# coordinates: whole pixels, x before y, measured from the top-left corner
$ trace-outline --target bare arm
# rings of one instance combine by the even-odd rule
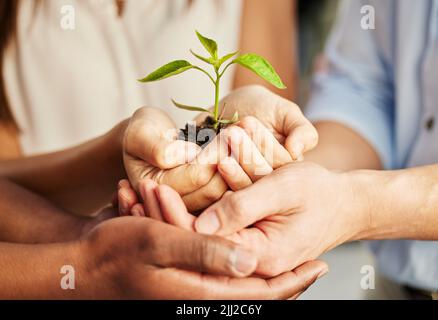
[[[363,239],[406,239],[429,240],[438,240],[438,164],[395,171],[372,171],[368,170],[354,171],[349,174],[356,190],[362,194],[362,199],[368,223],[358,238]]]
[[[431,240],[438,240],[438,164],[402,170],[390,171],[377,171],[383,169],[379,157],[371,145],[362,137],[350,128],[334,122],[320,122],[315,124],[319,134],[319,143],[317,147],[306,154],[305,159],[317,163],[329,169],[348,171],[351,189],[355,190],[364,213],[369,223],[358,237],[360,239],[394,239],[401,238]]]
[[[2,124],[0,121],[0,160],[4,160],[13,159],[17,158],[21,156],[21,150],[18,138],[17,130],[11,125],[7,124]]]
[[[71,298],[80,292],[77,290],[62,290],[60,284],[62,275],[60,272],[62,265],[77,265],[77,255],[73,245],[69,243],[44,245],[31,245],[0,243],[0,268],[2,272],[0,276],[0,299],[40,299]]]
[[[38,243],[48,243],[69,241],[78,239],[81,235],[88,231],[105,218],[110,216],[110,210],[103,211],[98,217],[92,218],[76,216],[58,208],[45,199],[7,180],[0,180],[0,241],[31,244]]]
[[[118,180],[125,176],[122,155],[122,139],[124,130],[127,122],[122,122],[107,134],[73,148],[54,153],[14,160],[0,162],[0,177],[8,179],[22,186],[39,194],[63,208],[67,208],[73,212],[86,213],[94,212],[108,202]]]
[[[240,45],[242,52],[255,52],[267,58],[278,72],[288,89],[282,90],[271,88],[274,92],[290,100],[296,100],[297,94],[297,74],[298,70],[296,54],[296,9],[296,0],[245,0],[243,10]],[[261,79],[243,68],[238,68],[235,78],[235,87],[239,87],[251,84],[265,84]]]
[[[319,122],[314,124],[319,134],[319,141],[316,148],[306,153],[305,157],[306,161],[315,162],[329,169],[347,171],[359,169],[372,169],[377,170],[382,168],[381,161],[375,150],[366,140],[353,130],[341,124],[334,122]]]

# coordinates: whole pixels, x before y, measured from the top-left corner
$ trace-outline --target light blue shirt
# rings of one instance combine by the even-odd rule
[[[306,109],[307,116],[313,121],[330,120],[341,123],[351,128],[368,140],[378,153],[386,169],[394,169],[438,163],[438,0],[344,0],[340,8],[339,16],[326,48],[326,54],[330,63],[329,71],[315,77],[313,94]],[[398,282],[427,290],[438,290],[438,242],[396,240],[398,241],[375,241],[370,244],[375,255],[378,270],[388,277]],[[375,10],[375,30],[364,30],[361,25],[362,14],[360,9],[365,5],[372,5]]]

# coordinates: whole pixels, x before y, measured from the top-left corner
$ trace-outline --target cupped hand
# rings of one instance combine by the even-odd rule
[[[228,193],[219,201],[204,211],[193,223],[199,233],[229,236],[237,242],[254,251],[259,258],[258,273],[271,276],[292,268],[309,260],[315,259],[325,252],[345,242],[357,239],[369,223],[369,218],[364,206],[367,202],[363,195],[355,191],[355,185],[348,173],[332,172],[315,164],[302,162],[284,166],[245,189],[232,193]]]
[[[315,219],[305,226],[297,224],[296,226],[291,214],[273,214],[259,220],[249,228],[248,226],[254,217],[251,212],[244,212],[246,220],[239,224],[233,220],[235,212],[233,208],[225,207],[226,213],[230,213],[223,222],[232,224],[229,229],[225,227],[217,230],[218,234],[223,235],[228,239],[247,248],[256,254],[259,262],[255,271],[258,275],[267,276],[273,276],[292,269],[308,261],[316,259],[324,250],[320,250],[307,241],[298,238],[305,232],[302,227],[308,228]],[[186,230],[212,233],[212,229],[207,230],[200,226],[194,215],[190,214],[180,196],[170,187],[163,185],[158,185],[150,180],[143,180],[141,184],[141,189],[153,191],[148,193],[142,192],[142,198],[143,204],[137,203],[131,206],[132,215],[143,216],[145,211],[150,212],[151,216]],[[264,194],[258,194],[253,206],[260,206],[260,202],[265,204],[261,208],[266,207],[272,197],[270,196],[275,188],[271,184],[269,190],[263,190]],[[221,201],[214,205],[209,209],[221,209],[222,205],[228,205],[230,201],[236,201],[233,195],[237,193],[228,192]],[[131,190],[128,181],[123,181],[121,190],[127,191]],[[266,177],[253,185],[249,188],[257,187]],[[258,208],[249,208],[257,213]],[[124,198],[120,198],[119,202],[125,202]],[[308,252],[313,249],[312,255]],[[308,234],[310,238],[314,234]],[[218,210],[219,214],[224,212]],[[284,198],[283,202],[287,205]]]
[[[278,167],[292,161],[289,154],[273,135],[258,119],[250,117],[241,120],[242,127],[234,126],[225,129],[202,151],[195,143],[177,140],[177,130],[172,120],[162,110],[151,108],[141,108],[132,117],[125,133],[124,144],[124,162],[129,179],[135,190],[139,191],[139,180],[149,178],[160,184],[166,184],[175,189],[182,197],[190,211],[195,211],[204,208],[218,200],[229,189],[238,190],[247,186]],[[121,210],[122,214],[128,214],[129,210],[122,206]]]
[[[287,272],[270,279],[248,277],[256,268],[257,258],[250,252],[232,242],[219,237],[203,235],[181,229],[149,218],[129,217],[121,217],[108,220],[100,224],[87,235],[81,242],[79,249],[83,267],[94,275],[85,283],[81,283],[81,288],[92,296],[102,298],[168,299],[284,299],[297,295],[313,282],[326,267],[323,263],[315,262],[304,265],[292,272]]]
[[[253,125],[250,120],[247,124],[244,118],[250,116],[259,120],[268,130],[272,132],[277,139],[288,151],[294,160],[298,160],[302,158],[304,153],[312,149],[317,145],[318,139],[318,135],[316,130],[309,120],[306,119],[297,105],[292,102],[277,95],[262,86],[256,85],[251,85],[236,90],[223,99],[220,104],[221,112],[225,118],[231,118],[236,111],[238,112],[240,119],[243,119],[239,125],[247,131],[252,139],[254,135]],[[198,116],[198,121],[202,121],[206,115],[205,114]],[[278,167],[274,165],[274,168]]]

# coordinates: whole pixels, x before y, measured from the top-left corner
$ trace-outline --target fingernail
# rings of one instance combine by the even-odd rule
[[[298,142],[294,144],[292,148],[294,159],[295,160],[301,159],[302,155],[304,149],[304,145],[300,142]]]
[[[189,144],[187,144],[187,146],[185,158],[185,162],[187,163],[193,161],[197,156],[202,149],[195,144],[191,143]]]
[[[233,145],[237,145],[241,144],[243,139],[241,130],[236,129],[229,129],[229,135],[228,142]]]
[[[256,268],[257,264],[257,259],[254,254],[246,250],[241,248],[237,248],[232,254],[230,258],[231,258],[231,264],[236,271],[245,275],[252,273]]]
[[[327,269],[329,268],[324,268],[319,274],[318,273],[317,280],[321,278],[327,274],[329,270]]]
[[[131,211],[131,214],[134,216],[140,216],[142,215],[140,210],[136,207],[133,207]]]
[[[195,222],[195,227],[197,232],[205,234],[214,234],[220,227],[220,222],[217,215],[215,211],[208,211],[200,216]]]
[[[121,199],[120,204],[122,214],[127,214],[129,209],[129,207],[126,202],[128,201],[130,196],[125,189],[120,189],[119,191],[119,195]]]
[[[220,162],[218,168],[219,171],[224,174],[228,176],[232,176],[236,174],[236,168],[231,161],[225,159],[229,159],[230,158],[226,158]]]

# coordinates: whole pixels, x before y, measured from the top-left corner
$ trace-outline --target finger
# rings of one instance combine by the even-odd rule
[[[245,277],[252,273],[257,267],[257,259],[254,254],[232,242],[220,237],[202,235],[194,232],[189,231],[170,225],[151,220],[158,224],[150,224],[148,235],[148,239],[160,241],[156,245],[148,247],[146,254],[151,258],[154,263],[163,267],[168,267],[192,270],[214,274],[226,275],[233,277]]]
[[[282,99],[281,103],[285,104],[288,108],[284,109],[288,111],[284,116],[283,127],[282,129],[286,137],[285,143],[285,147],[291,155],[293,160],[297,160],[302,158],[304,153],[314,148],[318,142],[318,134],[314,126],[304,116],[298,106],[295,105],[289,101]]]
[[[157,167],[161,169],[166,169],[173,168],[180,165],[187,163],[195,159],[198,154],[201,150],[199,146],[194,143],[180,140],[173,141],[163,141],[157,142],[153,147],[153,156],[148,162]]]
[[[118,189],[125,188],[131,188],[131,185],[128,179],[123,179],[118,182]]]
[[[207,185],[217,172],[217,163],[222,159],[229,155],[228,144],[221,132],[213,141],[199,153],[195,160],[188,164],[182,165],[172,169],[164,171],[156,180],[159,184],[167,184],[177,191],[181,195],[187,195]]]
[[[167,185],[161,185],[156,188],[156,193],[157,197],[161,210],[162,216],[166,222],[173,225],[187,230],[194,231],[194,223],[195,217],[188,212],[186,207],[182,199],[178,193]]]
[[[136,216],[146,217],[145,213],[143,205],[139,203],[137,203],[132,207],[131,211],[131,215]]]
[[[282,214],[288,209],[285,205],[285,193],[278,181],[276,172],[266,177],[246,188],[231,194],[223,198],[205,210],[195,221],[195,228],[197,232],[208,234],[214,234],[227,236],[239,231],[268,216],[275,214]],[[287,200],[291,197],[286,193]],[[286,206],[292,208],[292,205]]]
[[[232,157],[227,157],[221,161],[218,165],[218,170],[224,180],[230,188],[231,190],[235,191],[243,189],[251,185],[252,181],[241,167],[237,161]]]
[[[165,184],[170,186],[181,195],[189,194],[201,188],[206,185],[213,177],[217,171],[217,164],[201,164],[192,162],[188,164],[182,165],[172,169],[164,171],[157,177],[156,181],[160,184]]]
[[[130,214],[132,208],[138,201],[137,196],[135,192],[132,188],[127,188],[123,187],[118,190],[118,201],[119,213],[121,216],[125,216]]]
[[[268,129],[256,118],[251,116],[249,116],[244,118],[239,122],[239,126],[244,129],[270,166],[275,169],[288,163],[292,162],[291,156],[288,152],[280,143]]]
[[[286,299],[295,295],[303,291],[315,281],[319,275],[324,273],[327,267],[324,263],[317,261],[313,261],[305,264],[292,271],[284,273],[276,277],[269,279],[265,279],[254,277],[250,277],[242,279],[222,277],[207,274],[202,276],[197,273],[171,270],[171,269],[164,270],[166,280],[170,283],[174,283],[175,288],[185,290],[174,290],[175,294],[172,298],[177,299],[187,298],[185,292],[190,291],[191,295],[190,297],[194,299],[202,299],[237,300],[241,299],[250,300],[261,300]],[[169,298],[167,295],[159,298]]]
[[[234,125],[233,127],[226,129],[228,141],[233,155],[235,157],[239,164],[253,182],[258,180],[262,177],[272,172],[272,168],[243,129]]]
[[[123,179],[118,182],[117,191],[112,196],[112,198],[111,202],[114,208],[119,208],[119,201],[118,196],[119,198],[118,191],[122,188],[131,188],[131,186],[128,179]],[[120,210],[119,213],[120,215]]]
[[[282,281],[288,282],[288,288],[281,293],[280,299],[286,299],[292,297],[296,298],[300,295],[311,286],[314,282],[322,277],[327,274],[329,269],[327,264],[325,262],[317,260],[313,260],[315,261],[310,261],[303,264],[292,271],[286,273],[274,278],[267,280],[270,286],[274,287],[282,284],[278,283]]]
[[[143,179],[145,180],[141,180],[139,186],[141,195],[143,199],[144,206],[144,210],[145,214],[151,218],[157,220],[162,221],[164,220],[161,213],[161,209],[156,195],[155,189],[157,188],[158,184],[152,180],[148,179]]]
[[[213,203],[219,200],[222,196],[228,189],[228,185],[222,178],[220,173],[216,173],[210,181],[206,185],[195,191],[189,194],[183,196],[184,203],[186,204],[189,212],[194,212],[198,210],[204,209]]]
[[[161,169],[169,169],[188,162],[194,159],[201,149],[195,143],[178,140],[178,131],[174,123],[164,111],[154,108],[140,108],[133,116],[129,124],[124,141],[124,148],[127,153],[133,157],[140,159]]]

